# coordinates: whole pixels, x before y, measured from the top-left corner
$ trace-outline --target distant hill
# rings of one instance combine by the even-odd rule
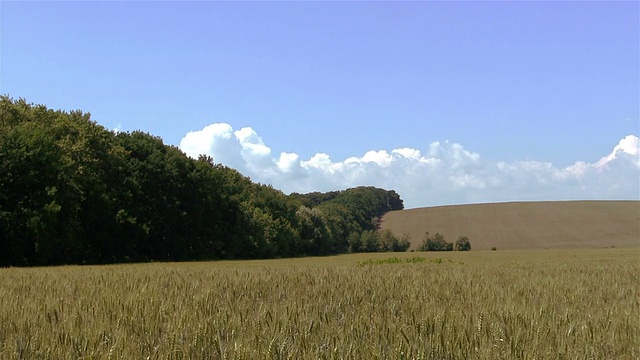
[[[470,237],[472,250],[488,250],[495,246],[498,250],[517,249],[575,248],[630,247],[640,247],[640,201],[558,201],[556,202],[520,202],[462,205],[431,207],[389,212],[384,215],[381,222],[381,229],[389,228],[398,235],[408,233],[411,237],[411,249],[416,249],[422,241],[425,231],[429,231],[432,235],[438,232],[443,234],[448,242],[454,242],[460,234]]]

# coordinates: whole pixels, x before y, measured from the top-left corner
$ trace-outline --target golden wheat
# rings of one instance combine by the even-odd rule
[[[431,253],[393,254],[402,261],[387,261],[389,254],[361,254],[321,258],[199,263],[162,263],[135,265],[0,269],[0,358],[169,359],[321,359],[502,359],[640,359],[640,300],[638,276],[640,269],[638,248],[579,251],[484,252],[435,254]]]

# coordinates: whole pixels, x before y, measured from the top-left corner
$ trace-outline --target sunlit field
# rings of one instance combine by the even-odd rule
[[[494,247],[500,250],[557,249],[577,249],[613,247],[638,247],[640,243],[640,201],[541,201],[539,202],[515,202],[484,204],[471,204],[431,207],[387,212],[382,219],[382,228],[388,229],[398,234],[408,233],[412,241],[411,249],[417,249],[423,241],[425,231],[429,231],[432,235],[438,232],[444,234],[449,242],[454,242],[459,235],[466,235],[471,239],[472,250],[489,250]]]
[[[0,358],[177,359],[283,359],[640,359],[640,248],[621,249],[460,252],[439,253],[365,254],[279,260],[194,263],[163,263],[105,266],[76,266],[45,268],[0,268]]]

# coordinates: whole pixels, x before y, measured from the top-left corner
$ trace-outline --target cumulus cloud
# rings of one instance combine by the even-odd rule
[[[536,161],[492,162],[482,158],[480,154],[465,149],[461,144],[446,142],[432,142],[424,151],[410,148],[371,150],[360,156],[355,156],[339,161],[333,161],[327,153],[319,153],[304,161],[295,153],[284,152],[276,156],[252,128],[247,127],[234,131],[230,124],[218,123],[186,134],[180,143],[180,147],[187,155],[196,158],[202,153],[212,156],[214,161],[234,168],[258,182],[271,184],[287,193],[338,190],[356,186],[367,185],[396,190],[404,200],[407,208],[433,205],[509,201],[600,199],[640,199],[640,139],[634,135],[625,136],[613,149],[611,153],[592,163],[582,161],[563,168],[555,166],[551,163]]]

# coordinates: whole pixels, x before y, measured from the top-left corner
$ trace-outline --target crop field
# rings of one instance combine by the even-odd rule
[[[427,230],[432,235],[438,232],[444,235],[447,241],[454,242],[459,235],[469,236],[473,250],[488,250],[495,247],[499,250],[514,249],[550,249],[624,247],[640,247],[640,201],[557,201],[555,202],[522,202],[460,205],[431,207],[389,212],[382,219],[381,227],[389,229],[398,234],[407,233],[411,236],[411,249],[418,249]]]
[[[379,253],[279,260],[184,263],[158,263],[105,266],[70,266],[46,268],[0,268],[0,359],[186,359],[600,359],[640,359],[640,248],[587,250],[490,251],[435,253],[412,252],[399,254]]]

